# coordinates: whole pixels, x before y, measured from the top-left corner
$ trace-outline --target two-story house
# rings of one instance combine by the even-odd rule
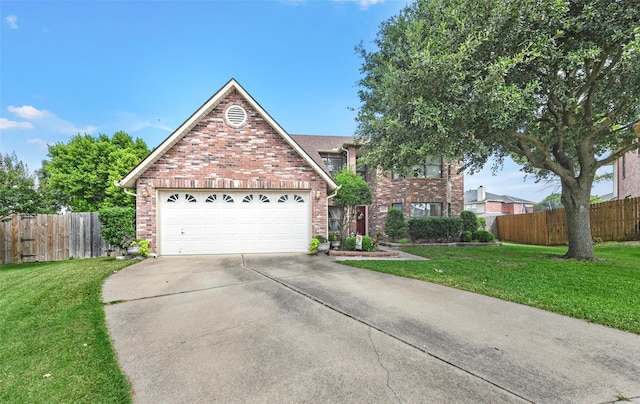
[[[457,216],[463,210],[463,175],[457,173],[458,165],[447,163],[438,157],[425,160],[424,164],[415,167],[411,178],[390,174],[386,175],[357,164],[362,151],[350,137],[316,136],[294,136],[285,131],[237,81],[231,79],[189,117],[139,164],[117,184],[136,191],[136,224],[137,238],[150,240],[150,250],[162,255],[283,252],[306,252],[312,235],[325,235],[336,230],[337,209],[331,207],[333,197],[339,188],[331,175],[344,166],[352,167],[368,181],[374,194],[374,204],[360,207],[355,231],[375,237],[377,233],[383,233],[386,214],[393,206],[403,211],[407,218],[429,216]]]
[[[458,216],[463,208],[463,200],[464,178],[462,173],[458,173],[459,164],[446,162],[441,156],[426,158],[422,164],[412,167],[409,174],[389,173],[385,174],[378,170],[372,170],[358,161],[363,152],[361,148],[352,137],[329,136],[293,135],[293,139],[331,176],[346,167],[353,169],[367,181],[373,193],[373,205],[359,207],[360,211],[352,231],[374,237],[379,234],[384,234],[384,224],[387,213],[392,207],[402,211],[407,219],[429,216]],[[340,209],[329,206],[328,210],[329,220],[329,232],[337,232],[340,213]]]

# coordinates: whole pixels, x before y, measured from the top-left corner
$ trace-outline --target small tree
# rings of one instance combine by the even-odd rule
[[[391,239],[394,243],[398,236],[403,237],[406,233],[407,228],[407,224],[404,216],[402,212],[395,208],[391,208],[388,213],[385,222],[385,232]]]
[[[356,206],[367,205],[371,204],[373,199],[371,191],[365,180],[359,175],[347,168],[334,175],[334,180],[340,187],[336,195],[333,200],[333,206],[340,207],[344,210],[340,223],[340,229],[341,239],[345,240],[358,207]]]

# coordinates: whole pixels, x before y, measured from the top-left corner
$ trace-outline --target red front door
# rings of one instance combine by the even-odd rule
[[[366,235],[367,227],[367,223],[366,206],[358,206],[357,208],[356,219],[356,231],[357,233],[362,235]]]

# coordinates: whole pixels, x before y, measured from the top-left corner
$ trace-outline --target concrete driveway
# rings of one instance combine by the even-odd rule
[[[282,402],[309,403],[323,402],[394,403],[522,403],[609,403],[626,398],[640,404],[640,335],[630,334],[524,306],[437,285],[342,266],[327,256],[287,255],[230,255],[222,256],[166,257],[142,261],[111,276],[104,285],[103,294],[108,326],[123,370],[131,380],[137,403]]]

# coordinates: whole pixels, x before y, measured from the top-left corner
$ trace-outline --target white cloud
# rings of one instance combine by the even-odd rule
[[[78,127],[67,121],[56,116],[56,114],[46,110],[40,110],[33,106],[25,105],[18,107],[11,105],[8,108],[9,111],[21,118],[33,121],[37,121],[37,126],[55,133],[74,135],[80,133],[91,133],[97,130],[97,127],[93,126]],[[23,123],[30,125],[30,128],[34,128],[32,124],[28,122]]]
[[[365,9],[372,5],[383,3],[386,0],[332,0],[335,2],[353,2],[358,4],[361,8]]]
[[[27,143],[30,144],[35,144],[47,150],[49,143],[44,140],[40,138],[29,138],[31,139],[27,139]]]
[[[50,118],[55,117],[55,114],[45,110],[39,110],[32,106],[25,105],[20,107],[16,107],[12,105],[8,106],[8,110],[18,116],[25,119],[39,119]]]
[[[159,118],[152,120],[143,118],[138,115],[137,114],[125,111],[115,111],[114,113],[116,120],[108,125],[112,127],[115,126],[128,133],[132,133],[138,131],[148,128],[158,129],[169,132],[173,131],[173,129],[163,123]]]
[[[18,29],[17,20],[17,16],[13,15],[9,15],[4,19],[8,22],[10,29]]]
[[[33,129],[33,125],[31,123],[27,122],[20,122],[8,120],[7,118],[0,118],[0,130],[17,129]]]

